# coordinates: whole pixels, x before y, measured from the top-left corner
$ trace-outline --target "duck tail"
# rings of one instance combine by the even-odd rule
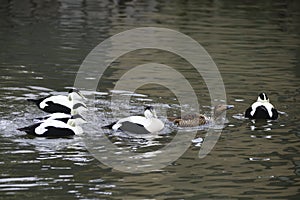
[[[25,131],[29,131],[29,127],[23,127],[21,128],[17,128],[17,130],[27,132]]]
[[[117,123],[115,122],[112,123],[108,125],[103,126],[100,128],[107,129],[112,129],[112,127]]]
[[[28,102],[32,102],[36,104],[40,102],[39,101],[38,99],[27,99]]]

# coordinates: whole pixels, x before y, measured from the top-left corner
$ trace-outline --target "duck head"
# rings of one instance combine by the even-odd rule
[[[214,118],[216,119],[221,116],[221,114],[227,110],[234,108],[234,105],[219,104],[215,106],[214,109]]]
[[[85,98],[78,89],[74,88],[70,89],[68,93],[69,93],[68,96],[69,101],[76,100],[80,100],[85,99]]]
[[[78,126],[76,121],[73,119],[69,119],[67,123],[70,127],[71,126],[74,131],[75,135],[79,135],[83,134],[83,129],[79,126]]]
[[[267,95],[265,95],[267,94],[263,92],[261,93],[260,93],[257,99],[257,102],[266,103],[266,102],[270,102],[270,101]]]
[[[153,118],[157,118],[156,112],[152,106],[146,106],[144,110],[144,116],[149,119]]]

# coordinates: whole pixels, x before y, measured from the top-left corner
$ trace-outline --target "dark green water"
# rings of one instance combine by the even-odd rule
[[[300,199],[300,126],[299,122],[300,98],[300,52],[299,3],[294,1],[263,1],[259,2],[213,1],[120,1],[118,5],[112,1],[56,1],[23,1],[3,0],[0,5],[0,115],[0,199],[169,199]],[[26,101],[26,98],[55,94],[67,91],[66,87],[72,86],[79,67],[86,56],[94,47],[107,38],[117,33],[133,28],[150,26],[174,29],[188,35],[203,45],[218,66],[226,88],[227,102],[236,105],[234,109],[227,112],[228,121],[214,149],[203,159],[198,158],[199,147],[193,145],[175,162],[160,170],[141,174],[132,174],[117,171],[104,165],[92,156],[86,148],[81,138],[64,139],[29,138],[15,129],[32,123],[32,118],[44,114]],[[127,55],[115,63],[107,72],[108,76],[99,87],[99,92],[108,92],[124,72],[122,66],[135,65],[155,60],[159,63],[165,63],[181,71],[191,82],[202,104],[207,107],[210,102],[209,94],[201,78],[195,75],[187,63],[173,55],[152,50],[141,50]],[[277,121],[255,124],[239,117],[261,91],[267,92],[272,102],[283,113]],[[130,106],[123,109],[128,112],[140,114],[145,103],[155,104],[160,110],[176,103],[171,93],[160,87],[149,85],[138,89],[138,93],[147,95],[137,95]],[[149,143],[112,138],[120,145],[120,151],[130,148],[144,152],[151,151],[170,142],[175,133],[169,129],[163,131],[164,135]],[[96,104],[100,116],[107,110],[109,95],[98,95]],[[205,130],[199,130],[197,136],[205,137]]]

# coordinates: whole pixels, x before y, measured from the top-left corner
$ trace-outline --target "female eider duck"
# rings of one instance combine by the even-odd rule
[[[132,116],[121,119],[109,125],[103,127],[101,128],[106,128],[116,130],[120,130],[138,134],[144,134],[153,133],[161,131],[164,127],[164,123],[160,120],[158,119],[155,111],[153,107],[151,106],[146,106],[144,110],[144,116],[146,117],[140,116]]]
[[[59,95],[49,96],[39,99],[28,99],[28,101],[33,102],[38,106],[38,108],[48,113],[62,113],[71,114],[71,110],[74,109],[80,110],[84,110],[86,109],[86,105],[82,102],[80,100],[84,99],[83,95],[76,89],[70,89],[69,92],[68,96]]]
[[[227,110],[232,108],[235,106],[231,105],[220,104],[215,106],[213,111],[214,111],[213,119],[211,119],[203,114],[187,114],[180,118],[173,117],[169,117],[168,120],[172,122],[176,125],[180,127],[192,127],[204,125],[209,123],[209,122],[218,120],[222,113]]]
[[[270,101],[266,93],[260,93],[257,99],[257,101],[252,104],[245,112],[245,117],[251,119],[267,119],[276,120],[278,117],[278,112],[270,102]]]
[[[67,123],[57,120],[46,120],[29,126],[17,129],[17,130],[26,132],[27,134],[36,136],[41,137],[64,137],[76,135],[82,135],[83,131],[81,127],[76,124],[76,119],[69,119]]]

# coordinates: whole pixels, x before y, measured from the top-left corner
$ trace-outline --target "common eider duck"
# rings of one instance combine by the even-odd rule
[[[67,123],[62,122],[64,121],[54,120],[46,120],[29,126],[17,129],[17,130],[26,132],[27,134],[36,136],[41,137],[64,137],[76,135],[82,135],[83,131],[81,127],[76,124],[76,119],[69,119]]]
[[[80,100],[84,99],[83,95],[80,93],[78,89],[70,89],[69,92],[68,96],[60,95],[56,95],[52,96],[52,95],[39,99],[27,99],[28,101],[33,102],[38,106],[38,108],[48,113],[62,113],[71,114],[71,110],[73,109],[82,110],[86,110],[86,105]]]
[[[270,102],[270,101],[267,95],[263,92],[264,93],[260,93],[258,97],[256,102],[253,103],[245,112],[245,117],[251,119],[267,119],[276,120],[278,117],[278,112]]]
[[[218,119],[224,111],[225,111],[234,107],[233,105],[232,105],[219,104],[215,106],[213,111],[214,111],[213,119],[211,119],[203,114],[188,114],[178,118],[176,117],[168,117],[168,120],[174,123],[176,126],[181,127],[192,127],[199,126],[207,124],[212,121],[218,120]]]
[[[146,106],[144,110],[144,116],[146,117],[140,116],[132,116],[121,119],[113,123],[106,126],[101,127],[116,130],[120,130],[138,134],[144,134],[153,133],[161,131],[164,127],[164,123],[160,120],[158,119],[155,111],[153,107],[151,106]]]

